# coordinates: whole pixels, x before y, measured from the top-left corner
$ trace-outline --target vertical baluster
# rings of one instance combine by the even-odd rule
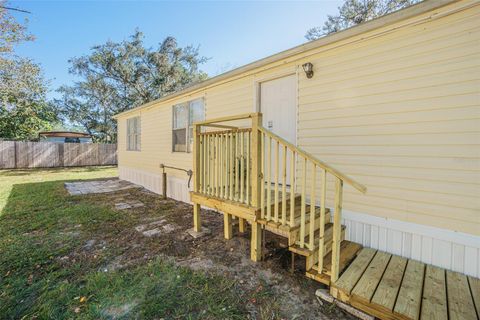
[[[203,154],[203,168],[202,166],[203,172],[203,185],[202,187],[203,193],[207,193],[207,188],[208,182],[207,177],[208,179],[207,172],[207,161],[208,163],[207,156],[207,136],[203,135],[202,134],[202,138],[203,144],[202,142]]]
[[[230,134],[226,132],[225,137],[226,144],[225,147],[225,193],[224,197],[229,200],[229,187],[230,183],[229,179],[230,161]]]
[[[234,140],[233,131],[228,135],[230,136],[229,151],[229,179],[229,199],[232,200],[234,199],[234,155],[233,151],[234,147]]]
[[[223,198],[228,199],[228,188],[227,190],[228,181],[228,137],[226,133],[223,136],[224,141],[223,156],[224,154],[223,161],[223,186],[222,184],[223,192]]]
[[[324,247],[325,220],[325,212],[326,190],[326,170],[322,168],[321,187],[321,195],[320,204],[321,208],[320,213],[320,217],[319,240],[319,253],[318,272],[321,273],[323,272],[323,258],[325,254]]]
[[[246,203],[250,205],[250,182],[251,178],[250,165],[250,152],[251,134],[250,132],[246,132],[246,160],[245,158],[246,164]]]
[[[199,180],[198,187],[199,187],[197,191],[201,193],[203,189],[203,179],[204,175],[203,166],[203,136],[199,134],[196,141],[199,143],[199,147],[194,149],[194,151],[199,153],[198,155],[194,153],[194,157],[198,157],[199,163],[198,167],[199,171],[195,173],[195,178]]]
[[[223,190],[224,164],[224,147],[223,134],[222,132],[219,136],[219,159],[220,157],[219,171],[220,175],[219,176],[219,195],[222,199],[223,197]]]
[[[280,142],[276,141],[275,148],[274,170],[274,221],[278,223],[279,219],[279,167],[279,143]]]
[[[283,148],[282,173],[282,212],[281,217],[282,225],[286,225],[287,212],[286,211],[286,205],[287,197],[286,192],[286,188],[287,168],[286,170],[287,162],[287,148],[285,145]]]
[[[305,225],[306,203],[306,178],[307,164],[307,160],[308,159],[304,158],[302,178],[301,200],[301,211],[300,232],[300,248],[304,248],[305,229]]]
[[[260,202],[261,212],[261,218],[264,219],[265,217],[265,135],[262,131],[261,134],[261,144],[262,146],[260,154],[261,158],[261,190],[260,188],[261,196]]]
[[[331,282],[336,282],[339,276],[339,263],[340,253],[341,231],[342,202],[343,200],[343,181],[337,178],[336,180],[335,197],[335,203],[333,229],[332,253]]]
[[[235,134],[235,201],[238,201],[239,199],[239,193],[240,189],[239,182],[239,156],[239,151],[238,153],[239,147],[239,133],[238,130]]]
[[[215,176],[214,187],[215,185],[214,192],[215,196],[218,197],[218,193],[219,189],[218,187],[219,175],[218,169],[219,165],[218,160],[219,157],[218,134],[215,134],[214,137],[214,141],[215,147],[214,145],[215,154],[214,152],[215,159],[214,163],[215,167]]]
[[[206,171],[205,179],[206,183],[205,188],[205,192],[206,194],[210,194],[210,164],[211,166],[210,157],[210,135],[206,134],[208,135],[205,135],[205,147],[206,151],[205,156],[205,173]]]
[[[216,135],[212,134],[211,139],[211,150],[212,164],[211,168],[212,188],[212,196],[216,195],[215,194],[215,181],[216,177],[215,172],[215,151],[216,153],[215,146],[215,136]]]
[[[267,195],[267,220],[271,220],[271,148],[272,138],[268,137],[267,158],[266,157],[267,167],[267,182],[266,180],[267,187],[266,191]]]
[[[244,132],[241,132],[240,135],[240,202],[244,202],[244,195],[245,189],[244,191],[245,183],[245,165],[244,146]]]
[[[295,153],[292,149],[291,155],[290,166],[290,226],[293,227],[295,226],[295,159]]]
[[[314,241],[315,219],[315,211],[316,207],[315,206],[316,202],[315,195],[316,171],[316,165],[312,163],[312,171],[313,169],[312,175],[310,201],[310,215],[309,236],[309,246],[310,250],[314,250]]]

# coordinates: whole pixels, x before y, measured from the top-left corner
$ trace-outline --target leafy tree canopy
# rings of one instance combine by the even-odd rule
[[[5,8],[6,2],[0,0],[0,138],[9,139],[31,139],[36,138],[39,131],[48,130],[57,122],[56,109],[47,101],[46,96],[48,85],[39,66],[29,59],[19,57],[14,53],[15,46],[24,41],[30,41],[34,38],[28,33],[25,25],[17,22]]]
[[[115,114],[130,109],[172,93],[190,84],[206,79],[207,74],[198,69],[207,59],[199,55],[199,49],[191,46],[180,48],[175,38],[169,36],[156,48],[146,48],[143,41],[144,37],[138,29],[132,36],[121,42],[109,41],[105,44],[94,46],[90,54],[70,60],[71,66],[70,72],[82,79],[71,86],[63,86],[59,90],[63,97],[55,102],[61,106],[63,116],[73,123],[83,126],[89,133],[95,135],[99,141],[116,141],[116,123],[111,117]]]
[[[305,36],[308,40],[314,40],[322,37],[328,34],[340,31],[384,15],[409,6],[419,1],[420,0],[345,0],[344,4],[338,8],[339,12],[337,15],[333,16],[329,15],[326,21],[322,27],[315,27],[308,30]]]

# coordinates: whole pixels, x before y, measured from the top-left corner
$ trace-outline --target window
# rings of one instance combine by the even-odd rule
[[[177,152],[190,152],[193,144],[193,123],[204,120],[205,116],[204,103],[203,99],[197,99],[192,101],[173,106],[173,120],[172,143],[172,151]]]
[[[127,119],[127,150],[136,151],[140,151],[140,147],[141,131],[140,117],[138,116],[133,118]]]

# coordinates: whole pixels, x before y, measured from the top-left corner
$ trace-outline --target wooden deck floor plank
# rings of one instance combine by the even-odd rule
[[[480,279],[471,277],[468,277],[468,281],[470,286],[471,291],[473,300],[476,308],[477,316],[480,320]]]
[[[380,282],[389,262],[392,255],[385,252],[378,251],[375,256],[370,263],[360,279],[352,291],[352,299],[366,304],[369,304],[374,294],[377,287]]]
[[[399,291],[403,276],[407,263],[408,259],[398,256],[393,255],[390,261],[380,283],[377,288],[371,302],[373,308],[377,309],[382,312],[387,313],[392,313],[394,307],[397,295]]]
[[[394,313],[401,319],[419,319],[422,294],[422,292],[425,264],[413,260],[409,260],[406,267],[405,272],[394,309]]]
[[[356,258],[352,263],[342,275],[332,286],[335,289],[340,291],[343,295],[349,296],[354,287],[363,274],[365,270],[375,255],[377,251],[373,249],[369,248],[363,248],[360,252]]]
[[[423,293],[421,316],[420,319],[425,320],[448,320],[445,275],[445,270],[431,265],[427,265],[425,273],[425,277]]]
[[[477,317],[472,297],[466,276],[462,274],[456,272],[450,271],[446,271],[447,286],[448,304],[448,308],[449,316],[450,320],[458,320],[477,319]]]
[[[362,247],[361,245],[350,241],[345,240],[341,242],[340,256],[339,265],[340,274],[345,268],[345,267],[349,265],[355,257],[357,253]],[[326,275],[331,275],[331,251],[324,257],[324,264],[323,273],[328,274]]]

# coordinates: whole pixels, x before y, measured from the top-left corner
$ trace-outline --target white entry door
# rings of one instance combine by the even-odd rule
[[[260,83],[260,110],[263,114],[263,126],[267,129],[296,146],[297,107],[297,92],[296,75],[290,75],[284,77]],[[290,185],[290,154],[287,152],[287,184]],[[273,172],[273,163],[275,148],[272,144],[272,170]],[[279,159],[283,159],[283,151],[280,149]],[[280,171],[279,177],[283,176]],[[274,175],[272,171],[272,180]],[[279,170],[283,170],[280,166]]]

